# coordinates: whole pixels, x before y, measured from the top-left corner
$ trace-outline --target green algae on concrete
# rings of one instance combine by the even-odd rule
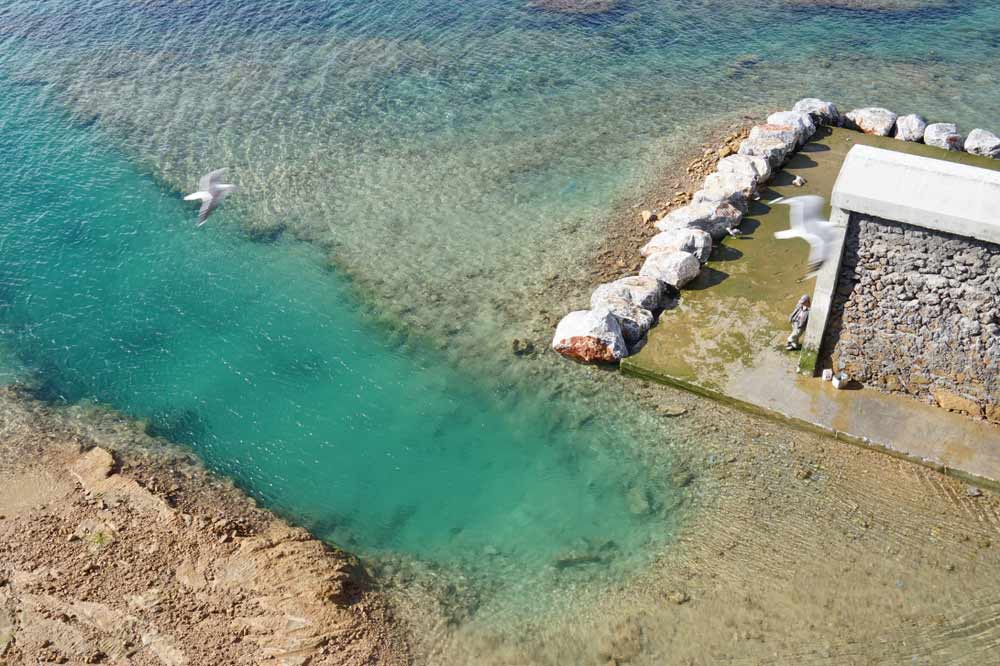
[[[863,390],[839,391],[804,370],[812,370],[818,350],[808,349],[799,354],[784,352],[784,341],[790,329],[788,317],[800,295],[813,293],[814,279],[803,280],[809,247],[803,240],[776,240],[773,232],[789,228],[788,206],[767,204],[780,197],[816,194],[828,201],[846,155],[854,145],[867,145],[1000,171],[1000,161],[838,128],[823,127],[774,178],[748,212],[741,237],[726,239],[714,252],[703,273],[683,293],[678,308],[664,312],[640,353],[621,361],[622,372],[672,385],[811,430],[824,432],[849,442],[866,445],[967,478],[972,477],[996,486],[1000,481],[1000,428],[908,398]],[[807,181],[801,188],[791,184],[797,175]]]

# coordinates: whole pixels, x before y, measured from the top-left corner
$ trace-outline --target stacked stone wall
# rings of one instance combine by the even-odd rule
[[[823,344],[822,366],[842,370],[866,386],[890,392],[907,394],[943,407],[1000,423],[1000,245],[851,213],[840,275]]]

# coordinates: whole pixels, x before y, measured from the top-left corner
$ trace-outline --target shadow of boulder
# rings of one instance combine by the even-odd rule
[[[685,290],[696,291],[707,289],[716,286],[725,280],[730,277],[729,273],[710,267],[704,267],[699,275],[691,282],[685,286]]]

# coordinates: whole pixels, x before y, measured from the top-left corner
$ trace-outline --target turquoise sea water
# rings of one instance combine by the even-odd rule
[[[0,251],[0,337],[11,375],[29,376],[47,400],[103,402],[149,422],[152,431],[187,445],[267,504],[338,543],[364,554],[401,553],[432,561],[550,573],[554,555],[596,549],[612,563],[638,565],[670,542],[680,491],[668,483],[670,430],[618,396],[601,394],[601,378],[544,355],[519,360],[510,355],[511,338],[525,335],[544,348],[554,317],[585,302],[552,286],[582,276],[612,202],[635,196],[636,188],[677,150],[698,141],[703,128],[808,95],[831,98],[845,107],[869,103],[1000,131],[1000,5],[937,1],[890,12],[797,2],[623,0],[610,11],[592,16],[542,10],[528,2],[415,0],[376,3],[306,1],[90,2],[0,1]],[[204,171],[227,165],[241,189],[203,229],[193,228],[194,208],[180,200]]]
[[[212,466],[233,477],[260,498],[338,544],[366,553],[396,550],[443,562],[493,549],[509,558],[540,564],[586,540],[614,540],[620,548],[635,548],[645,535],[643,521],[628,514],[625,497],[632,487],[651,494],[650,479],[606,445],[612,434],[584,424],[567,430],[545,410],[521,401],[507,412],[496,394],[419,346],[404,345],[362,320],[353,296],[313,249],[303,244],[262,245],[191,225],[190,207],[101,145],[95,136],[36,106],[33,92],[18,89],[2,98],[2,151],[17,166],[4,203],[2,335],[21,366],[38,372],[41,397],[71,403],[85,399],[117,406],[149,421],[153,432],[193,447]]]

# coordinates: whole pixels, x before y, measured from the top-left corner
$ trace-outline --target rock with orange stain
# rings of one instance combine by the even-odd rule
[[[552,343],[553,350],[568,358],[586,363],[614,363],[626,356],[628,352],[619,322],[608,310],[582,310],[569,313],[558,324]]]

